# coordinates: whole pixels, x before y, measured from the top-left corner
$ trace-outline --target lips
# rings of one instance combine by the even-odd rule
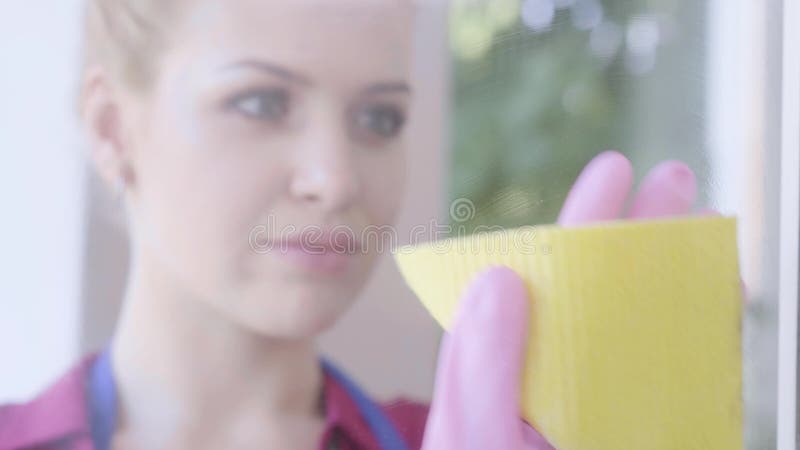
[[[288,249],[291,248],[303,250],[310,254],[323,254],[332,253],[346,255],[352,255],[362,251],[362,245],[360,240],[356,238],[355,234],[351,229],[343,230],[336,230],[330,231],[321,231],[317,230],[296,234],[276,241],[280,247]]]
[[[319,275],[342,275],[354,263],[355,257],[362,249],[362,245],[351,230],[315,230],[275,239],[272,252],[295,268]]]

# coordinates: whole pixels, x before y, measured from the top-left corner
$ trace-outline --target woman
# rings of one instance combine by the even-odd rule
[[[80,109],[99,174],[124,197],[131,236],[131,269],[118,328],[106,352],[89,356],[32,402],[0,408],[0,449],[420,449],[550,449],[538,434],[518,419],[518,382],[526,325],[527,298],[522,283],[511,271],[496,267],[479,276],[466,294],[456,326],[443,345],[432,408],[404,400],[377,405],[315,351],[314,340],[349,308],[374,267],[376,251],[358,238],[369,227],[393,224],[404,187],[404,128],[412,96],[409,80],[415,8],[411,0],[196,0],[89,0],[87,54]],[[574,188],[560,218],[563,225],[618,218],[627,201],[633,181],[629,162],[611,151],[593,160]],[[630,217],[651,217],[687,213],[695,199],[695,181],[689,168],[670,161],[654,169],[633,201]]]

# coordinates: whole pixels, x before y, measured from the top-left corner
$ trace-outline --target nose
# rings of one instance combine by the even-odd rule
[[[360,193],[360,183],[354,148],[345,132],[329,127],[327,131],[317,130],[308,135],[297,158],[290,188],[293,197],[299,200],[317,205],[327,212],[336,212],[344,210],[351,206]]]

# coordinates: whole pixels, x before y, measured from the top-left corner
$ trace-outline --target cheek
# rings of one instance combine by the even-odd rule
[[[398,145],[397,148],[388,148],[379,150],[377,154],[367,156],[363,171],[363,183],[364,195],[367,212],[373,225],[382,225],[391,224],[395,221],[400,209],[405,190],[407,180],[406,161],[406,152],[403,146]]]
[[[249,237],[261,214],[280,195],[285,176],[280,161],[270,160],[266,152],[257,152],[222,144],[214,139],[192,140],[168,125],[173,122],[167,118],[161,121],[164,125],[155,127],[142,151],[138,167],[138,190],[135,221],[142,221],[142,231],[163,260],[189,284],[198,284],[211,295],[231,282],[238,258],[250,249]]]

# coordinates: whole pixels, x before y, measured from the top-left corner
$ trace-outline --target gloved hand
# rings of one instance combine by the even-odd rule
[[[496,267],[483,272],[474,279],[461,300],[458,312],[450,332],[445,334],[440,351],[434,393],[423,443],[423,450],[554,450],[542,436],[520,419],[519,400],[527,334],[528,306],[527,290],[522,280],[511,269]],[[621,217],[632,190],[633,175],[630,162],[618,152],[606,152],[595,158],[584,170],[572,189],[558,219],[561,226],[573,226],[595,221],[613,220]],[[660,164],[647,175],[631,204],[627,217],[633,219],[689,214],[696,199],[696,183],[694,173],[681,162],[669,161]]]

